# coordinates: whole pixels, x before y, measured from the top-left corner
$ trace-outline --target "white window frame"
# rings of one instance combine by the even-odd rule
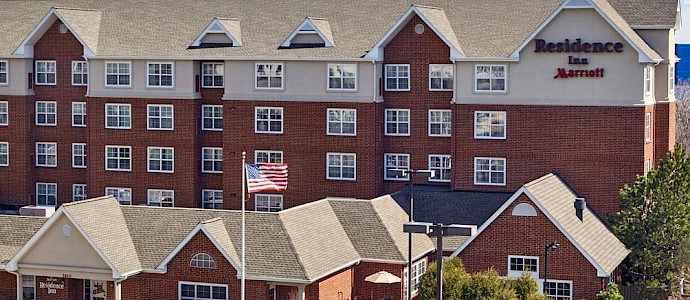
[[[0,167],[5,167],[9,166],[10,159],[9,146],[9,142],[0,142],[0,158],[4,157],[4,163],[3,161],[2,163],[3,159],[0,159]]]
[[[669,94],[674,94],[675,90],[675,62],[673,61],[672,60],[669,64]]]
[[[106,61],[104,65],[104,83],[106,87],[132,87],[132,63],[128,61]],[[117,83],[113,84],[108,83],[108,75],[117,76]],[[108,64],[116,64],[116,68],[117,72],[111,73],[108,72]],[[128,84],[121,84],[121,76],[127,76],[128,80]],[[120,72],[121,65],[127,65],[127,72]]]
[[[492,139],[505,140],[507,135],[507,113],[504,111],[474,111],[474,139]],[[478,116],[481,114],[489,114],[489,125],[483,124],[478,124]],[[483,136],[479,135],[478,126],[489,126],[489,132],[490,136]],[[493,127],[503,127],[503,136],[491,136]],[[494,117],[502,115],[503,124],[493,124]]]
[[[544,287],[544,282],[545,281],[541,280],[540,290],[545,291],[545,295],[550,299],[559,300],[569,300],[573,299],[572,293],[573,293],[573,281],[563,280],[548,279],[546,283],[549,284],[567,284],[571,287],[569,288],[570,294],[566,297],[562,296],[556,297],[558,296],[548,294],[547,290]]]
[[[147,104],[147,130],[155,130],[170,131],[174,130],[174,105],[168,104]],[[171,116],[162,116],[162,108],[170,108]],[[159,127],[151,127],[151,119],[158,119],[159,123]],[[162,127],[163,121],[165,119],[170,119],[170,128]],[[151,116],[152,108],[158,107],[158,116]]]
[[[522,277],[524,270],[525,263],[524,262],[525,259],[536,260],[536,267],[537,267],[536,271],[529,271],[531,278],[535,279],[539,279],[539,256],[529,256],[513,255],[509,255],[507,263],[507,276],[511,278],[518,278]],[[511,259],[523,259],[523,271],[517,270],[511,270]]]
[[[71,77],[71,81],[73,86],[87,86],[88,84],[88,62],[86,61],[72,61]],[[75,78],[80,78],[82,82],[75,82]],[[75,77],[76,74],[79,77]]]
[[[170,207],[174,207],[174,190],[158,189],[147,189],[147,205],[149,206]],[[171,200],[163,202],[163,199],[164,194],[169,194]],[[158,201],[152,201],[152,197],[155,198],[158,196]],[[163,205],[168,203],[171,205]]]
[[[217,265],[215,261],[211,255],[205,252],[200,252],[196,254],[190,259],[189,265],[191,268],[212,269],[216,269]]]
[[[283,210],[284,208],[284,199],[283,195],[273,194],[255,194],[254,202],[255,206],[255,211],[272,212],[278,212]],[[259,197],[265,197],[268,201],[265,210],[262,205],[262,210],[259,210],[259,203],[258,198],[261,198]],[[279,206],[272,206],[272,204],[276,201],[280,204],[278,210],[271,210]]]
[[[506,158],[484,157],[474,157],[474,170],[473,168],[474,185],[502,186],[506,186],[507,176],[507,165]],[[478,169],[477,171],[478,160],[489,160],[489,165],[491,166],[493,161],[503,161],[503,183],[491,183],[491,173],[498,173],[501,171],[485,170],[480,171],[482,172],[489,172],[489,182],[477,182],[478,177],[477,175]]]
[[[357,70],[358,66],[357,64],[327,64],[327,78],[326,82],[328,91],[356,91],[357,89],[358,74]],[[353,68],[354,70],[350,72],[354,75],[352,76],[344,76],[343,71],[339,72],[331,72],[333,67],[337,71],[339,66],[341,71],[346,68]],[[345,88],[344,83],[346,79],[353,79],[353,88]],[[338,80],[340,83],[340,88],[335,87],[331,87],[331,79]]]
[[[411,75],[410,68],[410,64],[384,64],[384,85],[385,91],[410,91],[410,79]],[[395,88],[390,88],[388,84],[388,78],[396,79]],[[407,76],[400,76],[400,67],[407,67]],[[407,88],[400,88],[400,79],[406,79],[407,83]],[[389,77],[388,70],[389,67],[394,68],[396,76],[392,77]]]
[[[105,145],[105,170],[110,171],[124,171],[126,172],[131,171],[132,165],[132,147],[130,146],[114,145]],[[109,158],[108,155],[108,148],[115,148],[119,151],[117,151],[118,155],[117,157]],[[118,164],[118,168],[108,168],[108,159],[113,159],[117,160]],[[129,168],[125,169],[123,169],[119,168],[121,161],[123,161],[125,160],[129,161]],[[128,149],[129,151],[129,157],[120,157],[120,150],[122,149]]]
[[[125,103],[105,103],[105,128],[110,129],[131,129],[132,123],[132,111],[131,104]],[[117,107],[117,115],[108,115],[108,106],[113,106]],[[108,126],[108,118],[116,118],[117,122],[117,126]],[[128,126],[120,126],[121,120],[128,120]],[[124,106],[128,108],[128,114],[124,115],[121,110]]]
[[[72,201],[77,201],[86,200],[87,198],[87,185],[85,184],[73,184],[72,187]],[[80,197],[77,197],[77,190],[81,188],[81,193]]]
[[[652,123],[652,119],[651,112],[646,112],[645,115],[645,142],[651,142],[652,130],[651,131]]]
[[[21,275],[21,280],[22,298],[20,299],[27,299],[36,300],[36,276],[32,275]],[[24,295],[24,288],[32,288],[33,292],[33,297],[29,297],[26,295]],[[30,281],[26,279],[30,278]]]
[[[72,143],[72,167],[75,168],[87,168],[87,144],[85,143]],[[84,164],[80,165],[76,163],[78,157],[82,158],[83,163]],[[81,153],[77,155],[78,149],[80,146],[81,148]]]
[[[204,173],[219,173],[217,174],[223,173],[223,147],[202,147],[201,162],[201,172]],[[213,168],[209,170],[205,168],[207,161],[212,163]],[[220,162],[221,169],[220,171],[216,170],[216,163]],[[211,157],[207,159],[206,151],[211,151]],[[219,151],[220,157],[219,159],[215,158]]]
[[[56,74],[57,65],[55,60],[36,60],[35,63],[35,85],[56,85],[57,79],[57,72]],[[39,72],[39,64],[45,64],[45,71]],[[39,74],[44,74],[45,82],[39,82]],[[48,82],[48,77],[49,73],[53,75],[54,81],[52,82]],[[52,73],[49,67],[52,63]]]
[[[201,67],[202,71],[202,75],[201,82],[203,88],[224,88],[224,62],[204,62]],[[204,78],[210,77],[212,85],[206,85]],[[221,77],[221,85],[215,85],[215,80],[217,77]],[[211,66],[211,72],[213,73],[207,74],[206,71],[207,71],[206,66]],[[216,74],[216,66],[220,66],[220,74]]]
[[[201,126],[202,130],[207,131],[223,131],[223,105],[202,105],[202,119]],[[206,127],[204,121],[208,119],[212,120],[212,127]],[[216,129],[215,125],[215,120],[221,120],[221,127]],[[205,110],[210,108],[212,116],[205,116]],[[216,116],[217,109],[221,110],[220,111],[220,116]]]
[[[454,64],[429,64],[429,91],[453,91],[454,85]],[[433,88],[432,83],[433,79],[441,79],[441,88]],[[441,77],[436,77],[432,76],[432,72],[434,68],[441,68],[440,73],[441,71]],[[450,79],[450,88],[444,88],[444,80],[448,80],[446,79]],[[451,72],[449,77],[443,76],[447,73],[443,72],[445,68],[450,68]]]
[[[147,147],[147,172],[152,173],[174,173],[174,147]],[[151,161],[159,161],[160,170],[156,170],[151,168]],[[168,161],[171,163],[171,170],[163,170],[163,163]],[[172,158],[163,158],[163,151],[168,151],[169,149]],[[152,158],[151,156],[154,151],[158,151],[158,158]]]
[[[284,89],[285,83],[284,85],[285,77],[285,67],[284,63],[256,63],[255,66],[254,80],[255,84],[255,89],[268,90],[280,90]],[[263,78],[267,78],[268,82],[268,87],[259,87],[258,82],[259,77]],[[281,82],[280,87],[271,87],[271,78],[280,78]],[[259,76],[259,66],[264,66],[264,69],[268,67],[270,70],[268,75],[263,75]],[[276,75],[270,74],[274,72],[273,71],[274,65],[276,69]],[[277,69],[278,65],[280,68],[280,75],[277,74]]]
[[[8,101],[0,101],[0,126],[8,126],[9,124],[9,105]]]
[[[132,189],[130,188],[116,187],[107,187],[106,186],[104,195],[113,195],[118,202],[122,205],[131,205],[132,203]]]
[[[188,297],[183,297],[182,294],[182,285],[191,285],[195,286],[195,296],[196,294],[196,287],[201,285],[202,286],[207,286],[211,287],[211,291],[212,293],[213,287],[220,287],[225,288],[225,295],[226,295],[225,299],[220,299],[223,300],[227,300],[228,298],[229,290],[228,285],[224,284],[216,284],[206,283],[194,282],[182,281],[178,281],[178,300],[210,300],[206,298]],[[212,299],[215,300],[217,299]]]
[[[384,109],[384,130],[386,136],[410,136],[411,126],[411,113],[410,109]],[[392,124],[396,124],[396,133],[388,133],[388,123]],[[407,122],[400,121],[400,116],[399,116],[401,112],[407,112]],[[402,124],[407,124],[407,133],[400,133],[400,128]],[[388,121],[388,113],[394,113],[395,115],[396,121]]]
[[[58,189],[57,183],[37,182],[36,185],[36,197],[35,201],[37,206],[51,206],[55,207],[57,206],[58,198],[58,192],[57,187]],[[45,185],[46,190],[46,194],[39,194],[39,186],[41,185]],[[46,198],[45,203],[46,204],[40,204],[39,201],[39,197],[43,196]],[[49,186],[54,186],[54,194],[52,194],[48,193],[48,190]],[[51,196],[53,196],[55,200],[54,201],[55,203],[51,205],[49,202],[49,198],[47,198]]]
[[[419,282],[422,276],[425,272],[427,268],[428,264],[426,258],[420,260],[413,263],[412,267],[415,271],[412,277],[412,284],[417,288],[413,290],[412,289],[411,294],[413,298],[418,294]],[[408,282],[407,277],[409,273],[408,267],[404,267],[403,272],[403,284],[404,298],[402,299],[407,299],[407,286]],[[420,273],[420,267],[423,267],[423,269]]]
[[[446,179],[440,178],[441,179],[436,179],[430,176],[428,179],[429,182],[451,182],[452,176],[452,160],[450,155],[438,154],[429,154],[428,157],[428,169],[435,171],[435,176],[441,177],[443,173],[442,170],[448,170],[450,178]],[[432,165],[432,158],[439,158],[442,165],[439,167]],[[443,164],[447,158],[448,164],[447,169]]]
[[[643,175],[646,176],[651,169],[651,161],[649,160],[645,160],[644,163]]]
[[[86,127],[86,118],[87,114],[86,107],[86,102],[72,102],[72,126],[75,127]],[[77,124],[79,123],[75,122],[77,116],[80,116],[82,120],[82,124]],[[81,110],[81,112],[77,112],[77,110]]]
[[[9,85],[9,61],[7,60],[0,60],[0,65],[1,67],[4,63],[4,69],[0,67],[0,75],[4,74],[5,75],[5,79],[4,81],[0,81],[0,85]]]
[[[357,175],[357,160],[356,153],[339,153],[328,152],[326,155],[326,179],[333,180],[356,181]],[[350,166],[343,165],[343,161],[346,156],[351,156],[353,159],[354,165]],[[352,168],[354,177],[352,178],[343,177],[344,171],[342,171],[347,168]],[[340,176],[331,176],[330,172],[330,168],[337,168],[341,171],[339,172]],[[339,158],[340,164],[336,164],[331,161],[332,156]]]
[[[202,208],[207,209],[222,209],[224,200],[223,190],[202,189]],[[207,207],[208,204],[211,207]]]
[[[36,142],[35,145],[36,161],[35,165],[38,167],[57,167],[58,161],[58,150],[57,143],[55,142]],[[39,161],[39,157],[41,156],[45,156],[45,164],[40,164]],[[49,157],[53,156],[56,163],[52,164],[48,164],[49,158]],[[39,145],[44,145],[45,151],[47,152],[39,153]],[[50,146],[54,146],[55,151],[53,152],[55,153],[48,153],[47,151]]]
[[[284,111],[283,107],[255,107],[255,133],[266,134],[283,134],[284,122]],[[280,131],[272,131],[270,130],[272,122],[279,122],[276,120],[272,120],[270,117],[272,110],[278,110],[280,113]],[[263,119],[259,120],[259,110],[263,109],[267,109],[269,117],[268,119]],[[265,131],[259,130],[259,121],[268,122],[268,127],[267,125],[268,130]]]
[[[504,64],[476,64],[474,67],[474,93],[506,93],[508,89],[508,65]],[[489,90],[479,90],[477,84],[479,79],[489,79]],[[478,77],[478,71],[480,67],[489,67],[489,77]],[[504,73],[504,77],[494,77],[493,72],[493,67],[503,67]],[[493,89],[493,80],[499,80],[504,79],[504,88],[501,90],[497,89]]]
[[[147,71],[146,84],[147,82],[146,88],[160,88],[175,89],[175,66],[174,62],[147,62]],[[170,74],[163,74],[162,69],[163,65],[170,65]],[[162,83],[164,77],[170,77],[170,85],[163,85]],[[158,73],[151,73],[151,67],[156,65],[158,66]],[[158,78],[158,84],[152,84],[151,80],[152,76]]]
[[[384,180],[397,181],[409,181],[409,175],[401,177],[388,177],[388,169],[405,169],[410,170],[410,154],[392,153],[384,153]],[[400,157],[406,157],[407,167],[401,167],[397,164],[389,167],[387,163],[390,156],[396,156],[396,162],[398,162]]]
[[[57,101],[35,101],[35,126],[57,126]],[[45,122],[40,124],[39,120],[39,115],[45,115]],[[45,112],[39,113],[39,105],[45,105]],[[53,114],[54,120],[53,124],[48,122],[48,117]],[[52,105],[54,111],[50,112],[50,107]]]
[[[326,129],[327,135],[338,136],[356,136],[357,132],[357,109],[332,108],[327,108],[327,124]],[[344,132],[343,127],[344,124],[353,124],[353,133]],[[352,122],[343,120],[344,113],[353,113],[354,118]],[[340,125],[340,132],[331,132],[331,125]],[[335,113],[334,117],[339,117],[339,120],[331,119],[331,113],[333,112]]]
[[[428,135],[431,137],[450,137],[452,134],[452,114],[451,110],[439,109],[428,109]],[[432,125],[439,125],[440,130],[441,134],[436,134],[432,132]],[[442,115],[440,115],[441,121],[434,120],[434,113],[438,113]],[[449,122],[443,122],[443,114],[448,114]],[[444,128],[448,128],[448,133],[444,133]]]
[[[645,96],[649,96],[652,94],[653,88],[653,69],[651,65],[646,65],[644,69],[644,92]]]
[[[267,163],[275,163],[282,164],[283,162],[284,156],[283,151],[263,150],[255,150],[254,156],[254,160],[256,164]],[[268,160],[269,161],[260,161],[259,158],[259,154],[265,154]],[[279,160],[274,160],[276,156],[278,156],[279,154]]]

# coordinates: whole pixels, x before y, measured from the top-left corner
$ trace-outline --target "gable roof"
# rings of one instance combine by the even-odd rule
[[[196,39],[191,43],[190,47],[197,47],[201,46],[204,38],[207,34],[220,33],[224,34],[232,41],[233,47],[238,47],[242,45],[242,40],[240,22],[239,20],[230,18],[222,18],[214,17],[213,19],[206,27]]]
[[[293,42],[292,40],[299,34],[304,34],[304,32],[309,32],[314,31],[314,34],[316,34],[323,40],[325,47],[334,47],[335,45],[331,29],[330,24],[327,19],[315,18],[307,17],[286,39],[280,46],[283,47],[290,47]]]
[[[477,234],[471,237],[457,249],[453,252],[452,256],[456,256],[461,252],[497,218],[521,195],[526,195],[540,210],[568,239],[596,269],[598,277],[606,277],[618,266],[629,253],[628,249],[611,233],[607,227],[589,207],[583,211],[583,221],[579,220],[575,213],[574,202],[577,196],[557,174],[548,174],[525,185],[519,190],[479,228]]]

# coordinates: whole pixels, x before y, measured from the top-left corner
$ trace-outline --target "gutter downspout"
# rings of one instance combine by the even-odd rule
[[[16,299],[23,299],[21,281],[21,276],[18,272],[14,271],[10,271],[6,269],[3,269],[7,272],[11,274],[13,274],[17,277],[16,284]]]

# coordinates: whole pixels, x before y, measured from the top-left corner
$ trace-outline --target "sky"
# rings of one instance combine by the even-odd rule
[[[677,34],[676,39],[676,43],[681,44],[690,44],[690,0],[681,0],[682,24],[681,30],[676,33]]]

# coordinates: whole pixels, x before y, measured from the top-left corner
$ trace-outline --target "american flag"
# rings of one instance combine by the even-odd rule
[[[246,167],[248,192],[251,193],[270,190],[277,191],[286,191],[288,180],[288,171],[287,164],[248,164]]]

